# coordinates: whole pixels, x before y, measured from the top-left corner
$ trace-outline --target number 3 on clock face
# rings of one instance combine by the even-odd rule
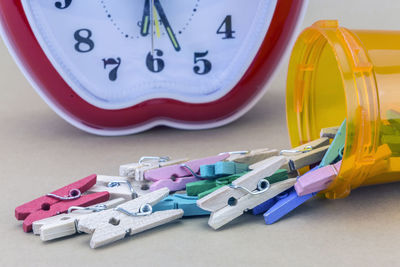
[[[237,84],[255,57],[265,37],[276,6],[276,0],[167,0],[154,0],[154,6],[150,7],[151,0],[45,0],[22,0],[23,7],[31,27],[42,48],[53,65],[72,89],[81,97],[94,106],[105,109],[123,109],[153,98],[169,98],[192,103],[202,103],[215,100],[226,94]],[[152,27],[150,15],[152,11],[155,19]],[[150,40],[153,28],[153,48]]]
[[[6,45],[33,86],[43,99],[62,117],[76,127],[92,133],[104,135],[118,135],[136,133],[158,125],[165,125],[187,129],[203,129],[224,125],[238,118],[253,106],[265,90],[279,64],[287,53],[299,27],[307,6],[307,0],[104,0],[1,0],[0,5],[0,32]]]

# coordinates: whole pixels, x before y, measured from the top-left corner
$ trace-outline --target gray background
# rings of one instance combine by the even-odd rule
[[[144,233],[98,250],[89,249],[89,235],[82,235],[44,244],[38,237],[22,232],[21,223],[14,219],[14,207],[92,173],[116,175],[120,164],[136,160],[143,155],[169,155],[175,158],[185,156],[193,158],[215,154],[222,151],[266,147],[283,149],[289,146],[285,119],[284,96],[287,59],[264,97],[250,112],[237,121],[225,127],[204,131],[184,131],[161,127],[140,134],[124,137],[107,138],[89,135],[74,128],[58,117],[37,95],[20,72],[2,43],[0,47],[0,123],[0,164],[3,198],[0,207],[0,266],[69,266],[73,265],[120,266],[131,265],[172,266],[195,266],[218,265],[222,266],[269,265],[329,266],[394,265],[400,264],[400,257],[397,252],[400,247],[399,214],[400,184],[394,184],[377,186],[356,190],[345,200],[313,200],[302,206],[275,225],[266,226],[262,217],[244,216],[217,232],[207,226],[207,217],[188,219]],[[374,0],[311,0],[303,25],[308,26],[318,19],[338,19],[341,25],[349,28],[370,29],[400,29],[400,0]]]

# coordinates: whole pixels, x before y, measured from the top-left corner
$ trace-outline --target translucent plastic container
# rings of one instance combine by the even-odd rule
[[[320,137],[320,129],[339,125],[346,118],[347,125],[346,139],[342,166],[338,176],[326,191],[322,192],[326,197],[332,199],[345,197],[354,189],[360,186],[400,181],[400,31],[352,30],[340,27],[337,21],[318,21],[301,33],[294,47],[289,65],[287,84],[287,120],[291,140],[293,147]]]

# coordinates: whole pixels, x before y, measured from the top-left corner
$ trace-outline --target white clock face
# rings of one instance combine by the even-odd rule
[[[255,57],[265,37],[276,6],[276,0],[154,0],[154,7],[149,0],[22,0],[23,7],[33,31],[46,55],[63,78],[78,95],[91,104],[103,109],[119,109],[128,107],[153,98],[171,98],[186,102],[201,103],[216,100],[229,92],[239,81]]]

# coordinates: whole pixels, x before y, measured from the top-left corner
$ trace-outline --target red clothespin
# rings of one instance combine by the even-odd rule
[[[201,165],[207,165],[214,164],[219,161],[222,161],[228,158],[231,155],[228,153],[222,153],[221,155],[215,156],[189,161],[185,163],[149,170],[144,174],[145,179],[154,182],[150,187],[150,190],[153,191],[157,190],[161,188],[166,187],[170,189],[170,191],[176,191],[180,190],[185,189],[187,183],[198,181],[200,179],[198,174]]]
[[[91,175],[87,177],[53,192],[44,196],[43,196],[19,206],[15,210],[15,217],[19,220],[24,220],[23,225],[23,229],[26,233],[32,231],[32,226],[33,222],[62,213],[66,213],[71,206],[80,206],[84,207],[110,200],[109,199],[109,192],[102,192],[86,195],[81,195],[96,183],[97,175]]]
[[[294,187],[298,195],[299,196],[303,196],[312,193],[318,192],[327,189],[329,185],[337,176],[341,167],[342,161],[339,161],[338,163],[331,165],[326,166],[307,173],[300,177],[297,181]]]

